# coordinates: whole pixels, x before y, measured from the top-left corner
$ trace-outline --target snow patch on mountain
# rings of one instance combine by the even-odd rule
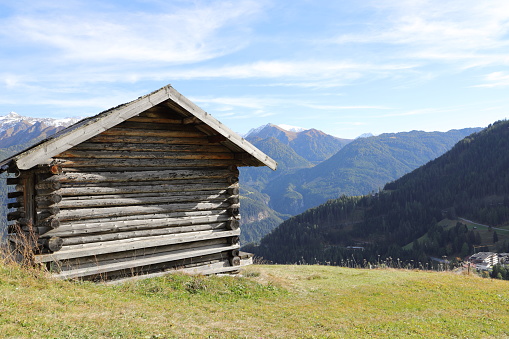
[[[18,114],[14,112],[10,112],[10,113],[4,116],[0,116],[0,133],[9,129],[10,128],[22,123],[29,125],[33,125],[37,123],[41,123],[47,126],[61,127],[66,127],[71,125],[77,122],[83,118],[79,117],[75,117],[58,119],[50,118],[36,118],[23,116]]]
[[[307,128],[306,128],[295,126],[284,124],[275,125],[270,123],[258,127],[250,129],[243,137],[245,138],[251,135],[255,135],[257,134],[265,128],[269,126],[276,126],[286,131],[298,133],[309,129]]]
[[[282,124],[277,125],[277,126],[287,131],[293,132],[297,132],[295,133],[301,132],[307,130],[306,128],[295,126],[283,124]]]

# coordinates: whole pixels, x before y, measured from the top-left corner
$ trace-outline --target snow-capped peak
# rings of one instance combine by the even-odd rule
[[[277,125],[277,126],[287,131],[293,132],[297,132],[295,133],[301,132],[307,130],[306,128],[295,126],[283,124],[282,124]]]
[[[270,124],[271,123],[260,126],[259,127],[250,129],[243,137],[245,138],[253,134],[256,134],[262,130],[266,127],[272,125]]]
[[[57,127],[61,126],[66,127],[77,122],[83,118],[79,117],[65,118],[60,119],[48,118],[37,118],[22,116],[15,112],[11,112],[4,116],[0,116],[0,133],[12,127],[21,122],[29,125],[33,125],[36,123],[42,123],[48,126],[53,126]]]
[[[360,135],[355,139],[364,138],[368,138],[374,136],[374,134],[370,133],[365,133]]]
[[[294,132],[298,133],[306,130],[308,129],[300,127],[284,124],[275,125],[273,124],[270,123],[263,125],[256,128],[253,128],[247,132],[243,137],[247,137],[251,135],[255,135],[264,129],[269,126],[275,126],[288,132]]]

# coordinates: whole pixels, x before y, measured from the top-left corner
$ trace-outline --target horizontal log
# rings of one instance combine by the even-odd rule
[[[96,230],[107,228],[107,225],[94,225],[98,227],[91,229],[70,229],[62,227],[61,229],[55,230],[47,230],[48,233],[39,235],[42,237],[58,236],[63,237],[68,237],[65,239],[70,241],[65,244],[67,245],[84,244],[88,242],[95,242],[96,236],[106,236],[112,240],[115,240],[115,237],[122,237],[124,233],[136,234],[132,232],[139,232],[137,236],[145,236],[161,234],[172,234],[192,232],[221,229],[225,229],[226,221],[211,223],[200,223],[183,226],[176,226],[170,223],[157,220],[154,223],[153,227],[149,228],[145,225],[120,225],[114,233],[104,234]]]
[[[174,119],[158,117],[151,117],[137,116],[129,119],[126,121],[133,122],[140,122],[153,123],[174,124],[178,124],[176,125],[182,124],[182,119]]]
[[[58,206],[54,205],[49,205],[51,206],[38,207],[37,206],[36,211],[41,214],[48,213],[51,215],[55,215],[59,213],[60,213],[60,209]]]
[[[37,227],[41,227],[53,229],[56,229],[60,227],[60,222],[58,218],[54,216],[52,216],[48,218],[37,223],[36,225]]]
[[[231,230],[235,230],[239,228],[240,226],[240,222],[238,220],[234,219],[233,220],[229,220],[226,225],[227,228]]]
[[[8,203],[7,206],[8,209],[14,208],[18,208],[23,206],[23,203],[21,202],[14,202],[12,203]]]
[[[208,210],[215,209],[226,208],[230,205],[227,203],[217,202],[219,203],[183,203],[175,204],[153,205],[129,206],[98,208],[66,209],[60,211],[59,218],[61,221],[111,217],[134,215],[149,214],[169,212],[176,212],[185,211],[187,212],[199,210]]]
[[[226,200],[231,204],[239,204],[240,201],[239,196],[231,196]]]
[[[234,184],[239,182],[239,180],[238,176],[232,175],[231,175],[227,177],[227,182],[230,184]]]
[[[40,165],[36,167],[31,170],[32,173],[43,174],[58,175],[62,173],[62,168],[57,164],[53,164],[55,165]]]
[[[216,248],[223,248],[228,245],[221,239],[214,239],[200,242],[176,244],[172,245],[124,252],[119,252],[94,256],[76,258],[58,261],[58,265],[52,265],[62,272],[76,269],[91,268],[99,266],[131,261],[139,259],[153,258],[170,254],[176,253],[176,251],[186,251]],[[143,272],[163,270],[180,267],[189,266],[205,261],[221,259],[226,259],[228,256],[227,252],[219,251],[215,253],[203,256],[189,258],[185,258],[169,262],[164,262],[153,264],[148,267],[142,267]],[[141,270],[130,269],[129,272],[122,272],[121,270],[114,272],[111,271],[107,273],[108,278],[115,276],[125,276],[125,273],[132,274],[139,274]]]
[[[137,144],[156,143],[170,145],[178,144],[183,145],[210,145],[209,141],[205,136],[189,138],[168,137],[146,136],[142,135],[138,136],[120,135],[108,135],[100,134],[88,140],[89,142],[108,143],[133,143]]]
[[[56,252],[60,250],[62,247],[63,243],[63,239],[58,237],[53,237],[49,238],[43,239],[38,239],[37,241],[39,245],[46,249],[47,249],[52,252]]]
[[[231,245],[235,245],[240,243],[240,238],[237,236],[233,236],[229,238],[228,237],[228,241]]]
[[[233,266],[240,266],[241,262],[240,257],[236,256],[230,258],[230,264]]]
[[[178,234],[193,234],[202,231],[220,230],[221,229],[225,230],[225,222],[221,223],[209,224],[191,226],[175,227],[169,227],[150,229],[132,231],[128,231],[104,234],[100,234],[85,236],[75,236],[64,238],[64,245],[66,246],[87,244],[92,245],[99,243],[107,244],[107,242],[136,238],[151,237],[163,235]]]
[[[43,195],[36,195],[35,198],[36,203],[51,204],[58,203],[62,201],[62,196],[58,194],[54,194],[53,192],[53,194]]]
[[[151,152],[143,151],[129,151],[117,150],[113,151],[107,150],[94,151],[84,150],[69,150],[59,154],[57,158],[79,158],[102,159],[164,159],[197,160],[212,159],[221,160],[223,159],[234,160],[234,154],[230,152],[223,152],[191,153],[177,152],[149,151]]]
[[[6,181],[7,185],[17,185],[22,184],[22,179],[19,177],[15,178],[7,178]]]
[[[152,107],[149,109],[142,112],[138,115],[136,117],[160,118],[166,118],[173,119],[181,121],[182,120],[182,116],[171,111],[165,106],[159,105],[155,105],[157,106]],[[133,118],[129,119],[130,120]]]
[[[238,164],[238,160],[226,159],[204,159],[196,160],[190,159],[186,160],[178,159],[99,159],[77,158],[58,158],[66,172],[76,172],[89,171],[102,172],[114,170],[117,171],[128,171],[163,170],[185,168],[208,168],[212,167],[217,168],[226,167],[232,164]]]
[[[206,231],[178,234],[172,234],[162,235],[145,238],[133,238],[124,240],[120,240],[102,243],[96,243],[83,248],[73,248],[69,250],[63,250],[58,253],[46,256],[40,256],[37,261],[42,262],[56,260],[63,260],[82,257],[93,256],[98,256],[104,254],[129,251],[154,247],[202,241],[214,239],[223,238],[239,235],[239,231],[228,231],[214,230],[212,231]],[[53,236],[51,239],[58,238]]]
[[[205,194],[207,192],[212,192],[223,193],[224,189],[228,187],[226,183],[215,183],[213,182],[205,184],[170,184],[166,182],[162,183],[147,185],[147,182],[143,185],[129,186],[114,186],[110,187],[92,186],[84,186],[66,187],[54,192],[65,197],[71,197],[86,196],[90,198],[97,196],[106,197],[110,196],[127,197],[138,194],[154,194],[158,193],[169,194],[173,192],[187,193],[191,194],[197,192]],[[232,192],[229,188],[227,192]]]
[[[89,276],[90,275],[95,275],[109,272],[156,264],[158,263],[169,262],[189,258],[202,256],[215,253],[219,253],[226,250],[234,249],[233,245],[226,247],[219,247],[196,250],[190,250],[176,251],[173,253],[167,255],[157,256],[153,258],[140,259],[119,263],[114,263],[90,268],[71,270],[73,271],[68,271],[55,275],[55,277],[66,279]]]
[[[201,202],[224,201],[226,200],[226,196],[221,194],[195,195],[177,195],[167,194],[163,196],[149,196],[147,197],[141,196],[130,198],[121,198],[85,199],[65,200],[55,204],[58,208],[65,209],[85,208],[98,207],[123,206],[135,206],[155,204],[177,203],[190,202]]]
[[[161,130],[141,129],[121,128],[113,127],[101,133],[103,135],[128,136],[136,136],[159,137],[171,137],[188,138],[203,137],[204,133],[197,131],[183,131],[177,130],[171,131]]]
[[[226,176],[221,178],[184,179],[166,180],[140,181],[130,180],[132,181],[106,182],[92,182],[94,183],[86,182],[68,182],[62,183],[62,188],[71,188],[94,187],[108,187],[112,188],[124,186],[145,186],[170,185],[202,185],[201,190],[207,190],[208,185],[213,184],[224,184],[226,188],[233,187],[237,187],[240,185],[238,183],[230,185],[227,181]],[[59,194],[58,192],[55,193]]]
[[[156,192],[131,193],[117,194],[106,194],[70,196],[66,196],[62,198],[62,202],[77,200],[87,200],[110,199],[138,198],[149,197],[165,197],[163,198],[172,197],[189,197],[194,200],[199,199],[205,197],[207,200],[207,197],[221,196],[222,199],[229,197],[226,190],[223,189],[213,190],[197,191],[176,191],[172,192],[168,191]]]
[[[168,123],[158,123],[146,122],[132,121],[128,120],[116,126],[116,128],[127,129],[143,130],[147,130],[151,131],[154,130],[173,131],[190,132],[195,133],[198,131],[191,126],[186,126],[181,123],[180,124]]]
[[[21,218],[25,218],[25,212],[19,211],[12,211],[14,212],[9,212],[7,215],[7,219],[8,221],[17,220]]]
[[[136,143],[138,144],[121,142],[107,143],[89,142],[85,142],[75,146],[70,150],[77,151],[134,151],[138,152],[143,151],[172,152],[195,153],[220,153],[231,152],[227,147],[220,145],[186,145],[172,144],[150,143]]]
[[[238,205],[233,205],[233,206],[228,208],[228,211],[230,215],[234,217],[238,217],[240,214],[240,208],[238,207],[234,207]]]
[[[136,214],[121,216],[112,216],[93,218],[86,219],[81,222],[75,220],[63,221],[60,224],[64,226],[80,224],[100,223],[124,221],[143,220],[148,221],[152,219],[177,218],[186,218],[218,216],[227,216],[228,218],[232,218],[227,212],[226,208],[224,207],[218,209],[212,209],[191,211],[165,212],[142,214]]]
[[[163,180],[178,180],[185,179],[189,180],[193,179],[214,178],[223,178],[228,177],[229,171],[220,169],[212,170],[189,170],[179,169],[179,170],[128,172],[102,172],[96,173],[92,172],[74,173],[67,173],[63,175],[55,176],[46,179],[46,182],[70,182],[79,183],[114,182],[144,181]]]
[[[14,198],[23,197],[23,192],[21,191],[22,192],[17,191],[19,192],[9,192],[7,196],[10,199]]]
[[[239,187],[229,187],[227,191],[228,194],[231,195],[239,195],[240,192]]]
[[[166,218],[153,218],[130,220],[124,220],[82,223],[78,222],[66,223],[59,223],[59,227],[52,230],[46,230],[47,234],[43,235],[44,237],[53,236],[67,237],[98,233],[119,232],[124,232],[140,230],[153,230],[159,228],[172,227],[175,233],[209,229],[213,225],[221,225],[229,221],[230,217],[226,215],[210,215],[206,216],[201,216]]]
[[[35,185],[35,188],[38,190],[57,190],[61,188],[62,186],[63,185],[59,182],[54,182],[54,181],[52,182],[40,182]]]

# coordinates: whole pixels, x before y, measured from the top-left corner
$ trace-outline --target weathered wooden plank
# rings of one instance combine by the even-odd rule
[[[62,248],[63,244],[63,239],[58,237],[53,237],[49,238],[43,239],[38,239],[37,241],[38,245],[53,252],[57,252],[58,251]]]
[[[62,221],[61,224],[66,225],[74,224],[78,222],[80,223],[100,223],[121,221],[134,220],[145,220],[154,219],[175,218],[198,217],[206,217],[216,215],[223,215],[231,217],[226,208],[224,207],[219,209],[188,211],[167,212],[169,211],[154,213],[140,214],[136,214],[117,216],[110,216],[93,218],[89,218],[83,221],[73,220]]]
[[[104,194],[100,195],[95,192],[93,192],[97,195],[87,195],[69,196],[65,196],[59,201],[67,202],[65,201],[84,200],[112,199],[138,198],[149,197],[180,197],[184,196],[189,197],[196,197],[193,199],[201,199],[197,197],[208,197],[221,196],[223,200],[231,196],[228,194],[228,190],[224,189],[212,190],[204,191],[173,191],[175,192],[166,191],[135,193],[113,194]]]
[[[10,199],[14,198],[18,198],[23,197],[23,194],[22,190],[20,191],[12,192],[8,192],[7,197]]]
[[[226,167],[230,165],[239,165],[239,161],[234,159],[203,159],[197,160],[189,159],[185,160],[179,159],[100,159],[78,158],[57,158],[57,160],[62,162],[62,166],[66,172],[76,172],[87,171],[102,172],[114,170],[117,171],[130,171],[135,170],[139,171],[152,170],[167,170],[170,168],[176,169],[193,168],[209,168],[213,167],[217,168]]]
[[[38,190],[58,190],[63,185],[59,182],[38,182],[37,184],[36,182],[35,189]]]
[[[178,268],[171,270],[127,277],[123,277],[119,279],[112,280],[105,283],[107,285],[119,285],[128,282],[141,280],[151,278],[161,277],[170,274],[178,273],[182,273],[194,275],[209,275],[223,273],[234,272],[239,270],[239,267],[234,267],[230,266],[229,260],[216,260],[216,261],[200,263],[192,267],[184,268]]]
[[[62,175],[53,176],[45,180],[45,182],[61,182],[86,183],[109,182],[149,181],[160,180],[180,180],[185,179],[187,180],[208,178],[206,179],[223,178],[231,176],[231,171],[219,169],[214,170],[208,169],[195,170],[179,169],[177,170],[153,171],[144,171],[122,172],[118,171],[112,172],[98,172],[66,173]]]
[[[111,217],[134,215],[149,214],[169,212],[188,212],[200,210],[206,210],[226,208],[231,205],[227,203],[220,202],[216,203],[182,203],[176,204],[154,205],[128,206],[97,208],[67,209],[61,210],[58,216],[61,221],[90,219],[94,218]]]
[[[139,259],[120,263],[116,263],[94,267],[62,272],[54,276],[58,278],[68,279],[93,275],[137,267],[150,265],[165,262],[169,262],[187,258],[197,257],[220,252],[237,248],[237,246],[230,246],[226,247],[217,247],[204,249],[176,251],[171,254],[153,257],[154,258]]]
[[[136,116],[127,120],[127,121],[132,122],[154,123],[169,124],[175,124],[179,125],[182,124],[182,119],[178,119],[166,118],[158,117],[140,116]]]
[[[73,200],[67,199],[53,205],[62,209],[66,209],[99,207],[122,206],[128,206],[132,205],[136,206],[143,205],[172,203],[193,202],[205,202],[220,201],[222,202],[226,200],[226,196],[221,194],[203,195],[170,195],[166,194],[161,196],[141,196],[129,198],[115,198],[107,199],[109,198],[97,199],[77,199]]]
[[[93,267],[115,263],[130,261],[140,258],[151,258],[163,255],[171,254],[177,251],[229,246],[224,238],[220,238],[203,241],[168,245],[144,249],[146,248],[122,252],[116,252],[95,256],[82,257],[56,261],[55,263],[61,267],[62,271],[71,269]],[[197,261],[207,260],[210,258],[228,258],[228,251],[205,256],[190,258],[186,258],[168,263],[163,263],[151,265],[151,269],[157,270],[158,266],[164,269],[174,266],[181,266],[188,265]]]
[[[208,183],[186,184],[170,184],[167,182],[157,182],[152,185],[147,185],[147,183],[143,181],[143,185],[115,186],[110,187],[94,186],[84,186],[64,187],[54,192],[64,197],[75,196],[93,196],[97,195],[102,196],[115,195],[142,194],[164,193],[177,192],[193,194],[193,192],[202,192],[203,194],[214,192],[223,193],[228,186],[226,183],[218,183],[212,182]],[[232,195],[234,191],[228,191]]]
[[[69,150],[59,154],[57,158],[78,158],[101,159],[180,159],[190,159],[194,160],[211,159],[225,159],[234,160],[234,154],[230,152],[188,153],[179,152],[145,151],[129,151],[117,150],[113,151],[109,150],[92,151],[86,150],[82,151],[76,150]]]
[[[152,231],[157,232],[158,229],[164,228],[163,234],[178,233],[201,231],[212,229],[217,229],[228,226],[229,219],[228,216],[209,216],[210,221],[206,218],[185,220],[179,219],[149,219],[148,224],[146,220],[132,220],[115,222],[99,223],[88,223],[65,226],[52,230],[48,229],[46,234],[41,235],[41,237],[57,236],[62,237],[66,237],[66,239],[74,239],[74,237],[80,237],[93,234],[108,233],[115,235],[119,233],[139,231]],[[233,228],[228,229],[233,230]]]
[[[26,213],[23,211],[19,211],[19,210],[17,211],[9,212],[7,215],[7,219],[8,221],[17,220],[21,218],[26,218]]]
[[[35,198],[35,202],[44,204],[49,205],[56,203],[58,203],[62,201],[62,196],[58,194],[56,194],[52,193],[54,194],[42,195],[36,195]]]
[[[159,104],[151,108],[140,113],[141,114],[134,116],[137,117],[141,117],[160,118],[168,118],[172,119],[181,120],[182,119],[181,115],[175,114],[164,105]]]
[[[163,130],[139,129],[122,128],[114,127],[106,130],[100,134],[104,135],[127,136],[136,136],[159,137],[171,137],[188,138],[203,137],[204,133],[199,131],[195,131]]]
[[[206,231],[178,234],[169,234],[149,237],[147,238],[135,238],[99,243],[92,243],[85,247],[79,248],[71,247],[67,249],[63,249],[57,253],[53,253],[46,255],[41,255],[37,256],[37,262],[43,262],[93,256],[118,252],[123,252],[154,247],[164,246],[223,238],[234,236],[241,233],[238,231],[229,231],[213,230],[211,231]],[[48,244],[53,239],[57,239],[54,237],[43,241]],[[63,240],[59,242],[61,249]]]
[[[181,145],[210,145],[210,143],[206,137],[181,138],[175,137],[162,137],[144,136],[110,135],[105,135],[101,134],[89,139],[88,142],[107,143],[130,143],[139,144],[154,143],[170,145],[176,144]]]
[[[173,131],[192,132],[196,134],[197,130],[191,126],[187,126],[182,124],[167,123],[163,123],[143,122],[128,120],[116,126],[115,128],[129,129],[152,130],[162,130]]]
[[[97,151],[110,150],[121,151],[152,151],[175,152],[190,152],[201,153],[205,152],[218,153],[231,152],[227,147],[220,145],[205,145],[173,144],[151,143],[135,143],[137,144],[122,142],[110,142],[106,143],[96,142],[84,142],[72,148],[71,150],[80,150]]]
[[[93,218],[87,219],[82,222],[74,220],[62,221],[61,224],[66,226],[69,225],[83,224],[98,223],[114,222],[123,221],[140,220],[144,220],[148,222],[153,219],[177,218],[200,217],[208,217],[212,216],[221,215],[231,217],[225,207],[221,207],[223,208],[217,209],[190,211],[166,212],[159,213],[137,214],[121,216],[113,216]]]

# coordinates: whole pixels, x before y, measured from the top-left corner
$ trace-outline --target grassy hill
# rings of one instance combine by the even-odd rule
[[[509,332],[509,282],[452,273],[386,269],[372,270],[352,269],[328,266],[251,266],[246,269],[244,278],[190,276],[177,274],[114,286],[98,284],[51,280],[38,271],[24,271],[12,265],[0,265],[0,325],[3,337],[44,338],[161,338],[207,337],[212,338],[387,338],[420,337],[504,338]]]

